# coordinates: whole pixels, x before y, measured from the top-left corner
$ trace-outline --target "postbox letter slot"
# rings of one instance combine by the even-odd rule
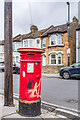
[[[27,56],[33,56],[34,58],[34,54],[27,54]]]

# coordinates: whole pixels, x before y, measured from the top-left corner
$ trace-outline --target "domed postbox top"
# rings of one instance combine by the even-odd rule
[[[45,52],[44,49],[38,48],[19,48],[18,47],[17,52],[30,52],[28,51],[32,52],[36,52],[43,53]]]

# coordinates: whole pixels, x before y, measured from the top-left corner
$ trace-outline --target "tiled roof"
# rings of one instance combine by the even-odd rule
[[[31,32],[27,34],[22,35],[22,40],[25,39],[29,39],[27,38],[31,39],[40,38],[41,34],[45,32],[52,27],[53,27],[53,25],[51,26],[46,29],[38,30],[40,31]]]
[[[18,35],[13,38],[13,42],[20,42],[22,38],[20,33],[19,35]]]
[[[44,33],[46,34],[42,35],[42,37],[47,36],[49,34],[54,33],[58,33],[58,32],[62,33],[67,32],[67,25],[65,24],[57,26],[54,27],[50,30]]]

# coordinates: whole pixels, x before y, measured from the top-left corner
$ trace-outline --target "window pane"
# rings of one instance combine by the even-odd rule
[[[0,45],[0,53],[3,52],[3,47],[4,46]]]
[[[37,44],[40,44],[40,40],[38,38],[37,40]]]
[[[52,54],[51,57],[51,64],[56,64],[56,54]]]
[[[62,44],[62,38],[60,34],[58,34],[58,44]]]
[[[22,42],[20,42],[20,47],[24,47],[22,45]]]
[[[28,47],[28,40],[24,40],[24,47]]]
[[[20,46],[20,44],[18,43],[16,43],[16,51]]]
[[[32,47],[32,40],[29,40],[29,47]]]
[[[61,64],[62,58],[62,54],[58,54],[58,64]]]
[[[44,54],[42,57],[42,66],[46,66],[46,56]]]
[[[40,48],[41,47],[40,43],[40,39],[37,39],[37,47]]]
[[[55,45],[56,43],[56,35],[51,35],[50,37],[51,45]]]
[[[20,57],[16,56],[16,62],[18,62],[19,58]]]
[[[46,48],[46,40],[47,39],[43,38],[43,44],[42,42],[44,48],[45,46]]]
[[[15,49],[15,44],[13,42],[13,52]]]
[[[61,64],[61,59],[59,59],[58,62],[58,64]]]
[[[51,60],[51,64],[56,64],[56,60]]]
[[[13,62],[15,62],[15,57],[13,57]]]
[[[55,58],[55,54],[50,56],[52,57],[50,58]]]
[[[0,62],[2,62],[2,58],[0,58]]]

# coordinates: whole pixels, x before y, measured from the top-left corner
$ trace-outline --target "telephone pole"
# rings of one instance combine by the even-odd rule
[[[13,53],[12,46],[12,0],[4,0],[4,56],[5,68],[4,83],[4,104],[5,106],[9,106],[9,105],[13,106],[13,56],[12,51]]]

